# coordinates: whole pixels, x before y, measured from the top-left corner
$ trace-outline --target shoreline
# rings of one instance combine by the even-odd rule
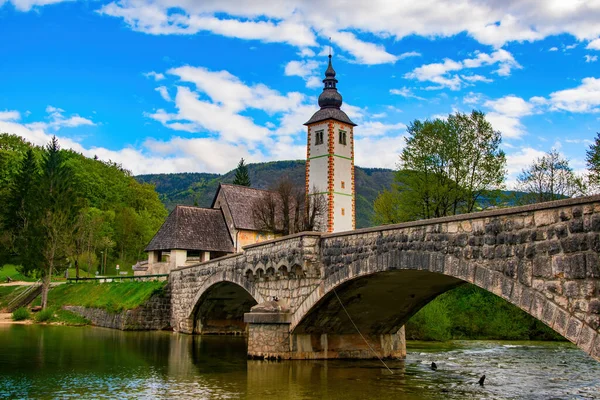
[[[29,319],[27,320],[18,321],[14,321],[12,318],[12,313],[0,313],[0,325],[29,325],[33,324],[33,321]]]

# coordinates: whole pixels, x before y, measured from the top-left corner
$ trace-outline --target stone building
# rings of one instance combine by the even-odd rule
[[[273,192],[230,184],[220,184],[212,203],[211,208],[206,208],[178,205],[170,214],[145,249],[148,254],[148,261],[134,266],[135,275],[164,274],[177,267],[196,264],[226,255],[241,251],[243,246],[275,238],[274,234],[262,231],[254,221],[252,210],[254,203],[262,201]]]
[[[134,268],[135,275],[167,273],[178,267],[194,264],[241,251],[245,246],[276,238],[275,234],[261,230],[254,219],[253,208],[255,204],[275,194],[269,191],[228,184],[220,184],[210,208],[177,206],[145,249],[149,255],[147,263],[138,263]],[[318,230],[328,232],[348,231],[355,229],[354,141],[353,130],[356,126],[342,109],[342,97],[337,88],[338,80],[329,54],[329,63],[325,75],[323,91],[317,100],[320,108],[305,124],[307,129],[306,196],[320,195],[324,197],[326,212],[317,225]]]

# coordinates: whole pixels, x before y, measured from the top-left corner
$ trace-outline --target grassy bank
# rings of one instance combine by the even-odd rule
[[[7,277],[15,281],[20,281],[31,282],[37,279],[29,277],[23,275],[17,270],[17,266],[9,264],[0,267],[0,283],[7,282]]]
[[[508,340],[566,340],[539,321],[535,319],[520,309],[501,298],[470,284],[466,284],[441,295],[427,305],[411,318],[406,325],[406,333],[407,339],[420,340],[432,340],[441,341],[453,339],[474,339],[483,340],[487,339]]]
[[[60,308],[66,305],[81,306],[93,308],[100,308],[112,313],[117,313],[126,310],[133,309],[143,304],[154,294],[162,292],[167,282],[150,281],[152,282],[133,282],[121,283],[117,282],[109,283],[94,283],[66,284],[54,287],[49,293],[48,303],[51,307]]]

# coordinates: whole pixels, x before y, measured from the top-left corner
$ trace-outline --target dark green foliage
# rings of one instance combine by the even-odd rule
[[[588,168],[590,172],[590,178],[594,184],[600,184],[600,132],[598,132],[594,142],[589,148],[586,152],[586,160]]]
[[[176,204],[194,205],[194,203],[202,207],[210,207],[218,186],[219,182],[232,183],[235,176],[235,169],[223,175],[198,173],[172,174],[140,175],[135,178],[142,182],[154,184],[161,200],[168,209],[173,209]],[[356,217],[357,229],[372,226],[373,202],[379,193],[391,185],[394,173],[392,170],[384,169],[355,167],[356,207]],[[272,187],[285,176],[289,177],[293,184],[303,186],[305,182],[305,161],[280,161],[247,165],[250,179],[256,188],[265,189]]]
[[[498,296],[470,284],[466,284],[439,296],[424,307],[406,323],[406,335],[408,339],[445,341],[451,339],[486,339],[509,340],[565,340],[541,322]]]
[[[496,198],[504,181],[506,160],[504,152],[500,149],[501,133],[494,130],[482,112],[474,111],[470,114],[457,113],[449,115],[447,120],[436,119],[423,122],[416,120],[407,127],[409,135],[406,146],[400,156],[400,169],[395,178],[395,185],[377,199],[375,206],[377,223],[390,223],[447,216],[478,211],[487,205],[486,199]]]
[[[145,257],[143,249],[161,225],[167,213],[152,185],[139,183],[118,164],[90,159],[70,150],[60,150],[55,139],[44,150],[19,140],[13,135],[0,135],[0,155],[2,160],[11,160],[8,169],[15,172],[6,175],[9,182],[3,196],[6,205],[0,212],[0,265],[9,262],[21,265],[20,272],[32,275],[51,259],[55,262],[52,268],[62,270],[70,264],[93,274],[99,266],[101,254],[105,256],[107,265],[113,268],[115,264],[130,265]],[[51,239],[55,242],[53,247],[46,246]]]
[[[12,319],[15,321],[20,321],[27,320],[31,318],[31,315],[29,311],[26,307],[21,307],[17,309],[12,313]]]
[[[251,186],[251,182],[249,177],[247,165],[244,163],[244,159],[242,157],[235,171],[235,176],[233,182],[233,184],[244,186],[248,186],[247,187]]]

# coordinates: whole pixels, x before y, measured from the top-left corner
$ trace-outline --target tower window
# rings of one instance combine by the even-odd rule
[[[346,135],[346,131],[339,130],[339,143],[343,145],[345,145],[347,144]]]
[[[344,216],[345,216],[345,208],[342,208],[341,211],[341,215]]]
[[[318,145],[323,144],[323,130],[319,130],[321,131],[316,131],[315,136],[315,145]]]
[[[341,188],[344,189],[345,189],[345,182],[343,181],[341,181]]]

